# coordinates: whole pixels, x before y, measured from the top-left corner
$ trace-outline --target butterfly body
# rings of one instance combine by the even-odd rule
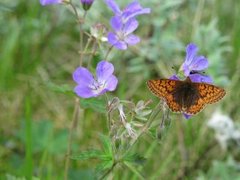
[[[176,87],[176,89],[172,92],[174,100],[183,108],[181,109],[187,109],[195,103],[199,96],[199,94],[196,85],[190,82],[186,81],[179,81],[179,82]]]
[[[206,104],[210,104],[216,102],[222,98],[225,94],[225,90],[216,86],[210,84],[204,83],[199,83],[191,82],[190,78],[187,78],[187,79],[183,81],[177,80],[163,79],[153,80],[149,80],[147,83],[148,87],[153,94],[164,100],[170,109],[174,112],[181,112],[186,114],[191,115],[195,114],[199,112],[204,108]]]

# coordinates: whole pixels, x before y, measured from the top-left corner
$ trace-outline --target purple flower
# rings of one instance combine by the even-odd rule
[[[40,0],[40,4],[43,6],[53,4],[57,4],[62,3],[62,0]]]
[[[83,9],[86,11],[90,9],[91,6],[94,1],[95,0],[81,0],[82,6],[83,4]]]
[[[197,53],[198,49],[196,45],[191,43],[186,47],[186,57],[184,62],[181,67],[181,68],[184,72],[184,74],[186,77],[190,75],[191,72],[198,72],[203,70],[207,68],[208,66],[208,60],[203,56],[197,56]]]
[[[83,67],[80,67],[75,70],[73,74],[73,79],[78,85],[75,87],[74,92],[79,96],[83,98],[87,98],[94,97],[101,95],[108,91],[113,91],[115,90],[118,83],[118,82],[117,78],[113,75],[114,70],[114,66],[110,63],[106,61],[102,60],[97,64],[96,73],[96,79],[89,71],[89,70]]]
[[[122,23],[121,18],[120,20],[117,16],[113,16],[115,17],[112,17],[110,22],[114,32],[109,32],[108,35],[108,42],[116,48],[122,50],[126,50],[128,47],[128,45],[134,45],[140,42],[140,38],[137,36],[133,34],[131,34],[138,26],[138,21],[133,18],[127,21],[126,25]]]
[[[114,12],[115,16],[121,17],[122,23],[125,23],[130,19],[138,15],[145,14],[147,14],[151,12],[150,8],[142,8],[142,7],[137,0],[136,0],[129,4],[122,10],[121,11],[119,7],[114,0],[105,0],[106,3],[110,9]]]
[[[201,83],[205,83],[212,84],[213,82],[212,78],[210,76],[199,74],[195,73],[197,74],[191,74],[188,76],[191,80],[192,82]],[[168,79],[176,80],[180,80],[177,75],[173,74],[175,75],[173,75]]]
[[[111,18],[110,22],[111,26],[114,31],[115,32],[109,32],[108,36],[108,40],[109,44],[110,44],[116,48],[121,50],[125,50],[127,49],[129,45],[134,45],[140,42],[140,38],[132,33],[137,29],[138,25],[138,23],[135,17],[141,14],[145,14],[150,13],[150,8],[142,8],[142,6],[136,0],[131,3],[125,8],[121,10],[114,0],[105,0],[106,3],[109,7],[114,13],[114,17]]]

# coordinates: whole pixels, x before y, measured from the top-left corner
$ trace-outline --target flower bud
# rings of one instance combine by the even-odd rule
[[[95,0],[81,0],[82,6],[83,4],[83,8],[86,12],[87,11],[89,10],[91,6],[94,1]]]
[[[92,26],[90,31],[92,36],[97,39],[103,42],[106,42],[107,40],[106,33],[107,35],[107,30],[105,26],[106,25],[100,24],[102,23],[99,23],[95,24],[93,27]]]

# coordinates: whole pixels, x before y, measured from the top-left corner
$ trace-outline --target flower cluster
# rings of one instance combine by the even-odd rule
[[[138,21],[135,19],[138,15],[151,13],[150,12],[150,8],[142,8],[142,6],[136,1],[133,2],[128,5],[127,6],[127,7],[122,10],[121,11],[119,7],[114,0],[105,0],[105,1],[109,8],[113,11],[114,15],[111,19],[110,22],[112,28],[114,32],[109,32],[108,37],[108,42],[113,46],[118,49],[122,50],[126,50],[127,49],[129,45],[134,45],[140,42],[140,38],[132,33],[137,29],[138,25]]]

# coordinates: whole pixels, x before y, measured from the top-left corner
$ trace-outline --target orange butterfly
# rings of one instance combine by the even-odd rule
[[[191,115],[197,114],[199,112],[204,108],[206,104],[210,104],[214,103],[218,101],[224,97],[226,93],[225,90],[219,87],[209,84],[205,83],[201,83],[191,82],[190,78],[188,77],[187,79],[183,81],[178,80],[162,79],[154,80],[150,80],[146,83],[151,92],[158,97],[164,100],[170,109],[174,112],[179,112]]]

